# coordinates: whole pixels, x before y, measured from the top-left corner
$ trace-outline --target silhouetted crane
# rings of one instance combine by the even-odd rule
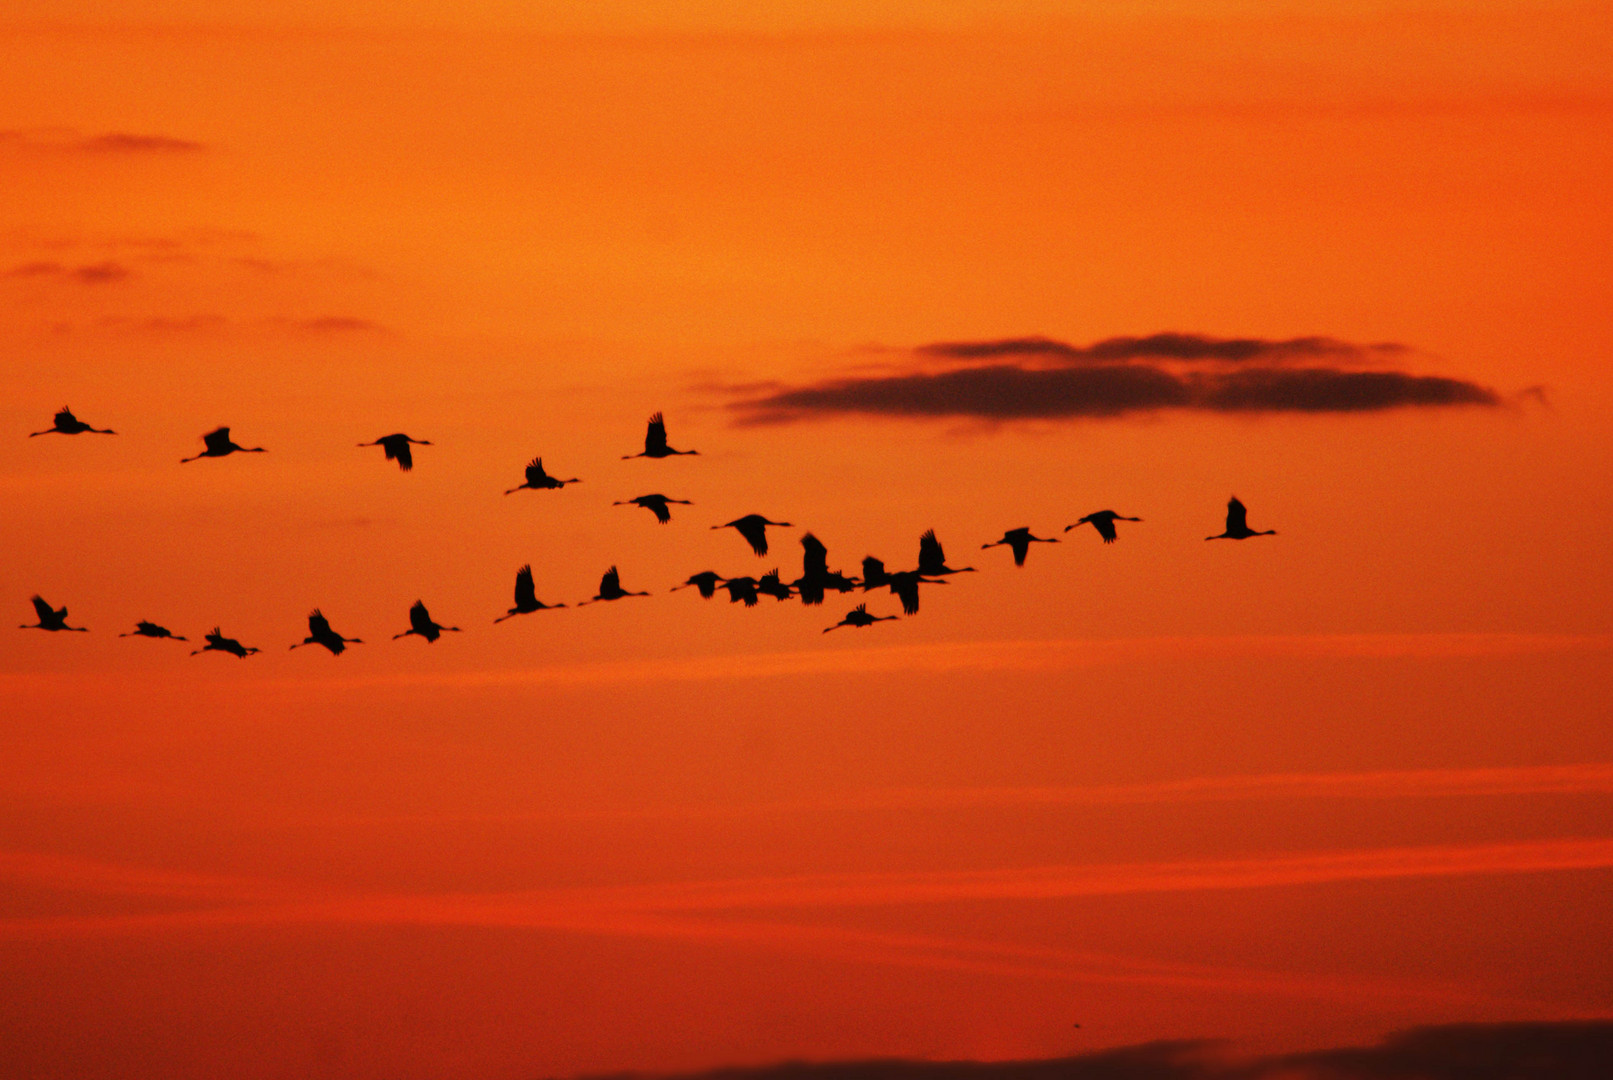
[[[712,599],[717,585],[726,580],[714,571],[707,570],[690,576],[684,583],[673,587],[670,591],[674,591],[691,586],[696,587],[700,595],[706,599]]]
[[[294,649],[303,645],[319,645],[324,647],[334,655],[340,655],[349,643],[363,643],[361,639],[349,639],[334,631],[326,617],[316,608],[308,617],[309,636],[300,643],[289,647]]]
[[[662,494],[641,495],[630,500],[613,502],[615,506],[635,505],[651,511],[655,516],[659,523],[665,524],[670,521],[671,516],[668,504],[693,505],[691,501],[671,498]]]
[[[1032,535],[1028,527],[1021,527],[1006,531],[1000,540],[982,545],[982,550],[995,546],[1007,546],[1011,548],[1016,566],[1023,566],[1027,555],[1030,543],[1035,542],[1057,543],[1057,538],[1038,538]]]
[[[537,490],[562,488],[567,484],[581,482],[579,478],[561,480],[546,474],[541,457],[536,457],[525,467],[525,482],[505,492],[507,495],[523,489],[532,489]]]
[[[785,601],[792,597],[793,591],[790,585],[781,582],[779,570],[775,568],[764,575],[756,582],[756,589],[758,593],[772,596],[779,601]]]
[[[883,586],[900,599],[905,613],[909,615],[916,614],[919,609],[919,599],[918,586],[923,583],[934,584],[946,584],[945,579],[927,578],[917,570],[894,572],[888,572],[881,560],[868,555],[863,561],[862,589],[866,591]]]
[[[167,628],[145,620],[141,620],[137,624],[136,630],[128,633],[119,634],[120,637],[133,636],[142,636],[155,639],[168,639],[188,642],[187,638],[173,634]]]
[[[680,451],[669,447],[663,413],[657,412],[649,418],[645,439],[645,448],[642,453],[623,456],[622,461],[640,457],[657,458],[679,455],[693,455],[698,454],[697,450]]]
[[[410,444],[428,446],[433,445],[430,441],[414,439],[405,434],[398,433],[382,437],[370,443],[356,444],[361,447],[366,447],[379,445],[384,448],[386,460],[397,460],[401,471],[412,471],[413,463]]]
[[[583,606],[598,601],[610,601],[628,597],[650,596],[649,592],[645,591],[637,592],[630,592],[623,590],[620,584],[618,568],[612,565],[602,576],[598,593],[589,600],[580,602],[578,606]]]
[[[87,628],[67,626],[66,621],[68,610],[65,606],[59,609],[55,609],[39,595],[35,595],[30,599],[39,621],[35,624],[20,624],[19,628],[36,628],[52,632],[61,631],[88,632]]]
[[[765,556],[768,550],[768,544],[765,530],[767,526],[782,527],[793,527],[787,522],[775,522],[757,514],[751,514],[722,525],[712,526],[713,530],[734,527],[749,543],[755,553],[759,556]]]
[[[1091,524],[1101,536],[1105,544],[1112,544],[1117,540],[1117,534],[1114,523],[1118,521],[1141,522],[1142,518],[1122,516],[1111,510],[1104,510],[1086,515],[1064,529],[1066,533],[1084,524]]]
[[[445,626],[435,622],[431,617],[423,601],[417,600],[409,610],[410,628],[402,633],[393,636],[393,641],[408,635],[420,636],[429,642],[435,642],[439,637],[441,632],[461,632],[459,627]]]
[[[859,605],[850,612],[838,623],[824,630],[824,634],[844,626],[859,628],[868,626],[880,621],[889,621],[896,620],[898,616],[873,616],[866,611],[866,603]]]
[[[822,604],[827,589],[833,588],[842,593],[850,591],[856,587],[857,581],[838,572],[829,571],[827,561],[827,548],[810,531],[801,538],[803,550],[803,575],[792,583],[804,604],[814,606]]]
[[[244,647],[238,640],[222,636],[220,628],[216,626],[211,632],[205,635],[206,644],[202,648],[191,652],[192,656],[209,651],[218,651],[228,653],[242,659],[248,655],[261,651],[256,647]]]
[[[508,610],[507,614],[494,619],[495,624],[515,615],[567,607],[564,603],[553,605],[544,604],[536,598],[532,569],[529,564],[519,569],[516,576],[514,591],[515,606]]]
[[[943,548],[934,530],[930,529],[921,536],[917,571],[920,575],[938,577],[963,572],[974,572],[974,567],[952,568],[947,566]]]
[[[748,576],[727,579],[722,586],[728,591],[731,604],[743,602],[746,607],[757,606],[758,600],[757,580]]]
[[[54,415],[53,426],[42,431],[30,433],[30,437],[53,433],[72,435],[83,433],[116,434],[112,429],[96,429],[77,419],[68,407],[64,407]]]
[[[211,458],[223,457],[235,452],[267,452],[264,447],[247,448],[234,443],[230,437],[230,428],[226,426],[218,428],[202,436],[206,448],[202,453],[189,458],[181,459],[180,463],[186,463],[206,457]]]
[[[1228,500],[1225,531],[1221,534],[1204,538],[1208,540],[1223,538],[1239,540],[1255,536],[1276,535],[1276,530],[1252,531],[1247,524],[1247,512],[1243,503],[1234,496]]]

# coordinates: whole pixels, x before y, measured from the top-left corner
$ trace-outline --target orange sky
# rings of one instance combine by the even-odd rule
[[[22,1],[0,21],[0,429],[0,604],[21,623],[38,591],[91,634],[5,631],[0,661],[0,1042],[18,1075],[512,1077],[804,1058],[1040,1056],[1163,1038],[1222,1037],[1271,1048],[1322,1045],[1428,1022],[1606,1016],[1613,1007],[1606,900],[1613,860],[1611,305],[1613,298],[1613,19],[1603,5],[1115,3],[780,4],[531,4]],[[970,404],[937,418],[838,413],[753,425],[735,404],[782,391],[952,370],[920,345],[1043,337],[1075,344],[1161,333],[1402,346],[1337,361],[1490,389],[1497,404],[1309,412],[1180,406],[1104,418],[1002,419]],[[886,593],[746,608],[667,589],[695,571],[796,576],[805,529],[849,572],[869,553],[903,569],[931,526],[970,573],[925,590],[917,617],[823,635],[856,601],[895,614]],[[1020,524],[1046,535],[1102,506],[1143,517],[1110,548],[1085,528],[1033,551],[1024,570],[979,545]],[[610,565],[654,597],[493,622],[528,561],[541,599],[577,604]],[[145,617],[196,639],[214,625],[264,652],[245,661],[118,635]],[[754,511],[789,522],[765,560],[713,525]],[[698,457],[625,461],[654,410]],[[1276,538],[1206,545],[1232,492]],[[396,430],[432,440],[407,476],[359,443]],[[219,423],[270,453],[179,465]],[[291,651],[315,605],[363,646]],[[463,634],[393,642],[417,596]],[[119,436],[30,437],[62,403]],[[666,526],[611,501],[655,491],[693,500]],[[534,454],[577,487],[503,496]],[[1179,378],[1234,369],[1140,362]]]

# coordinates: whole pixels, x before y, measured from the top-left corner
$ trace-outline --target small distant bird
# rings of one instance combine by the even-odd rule
[[[360,447],[383,446],[386,460],[397,460],[401,471],[412,471],[413,463],[410,444],[428,446],[433,445],[430,441],[414,439],[405,434],[397,433],[380,438],[370,443],[356,444]]]
[[[657,412],[649,418],[645,439],[645,448],[642,453],[623,456],[622,461],[640,457],[657,458],[678,455],[693,455],[698,454],[697,450],[680,451],[669,447],[663,413]]]
[[[300,643],[289,647],[294,649],[303,645],[322,645],[334,655],[340,655],[349,643],[363,643],[361,639],[349,639],[334,631],[326,617],[316,608],[308,617],[309,636]]]
[[[1234,496],[1228,501],[1225,532],[1204,538],[1208,540],[1223,538],[1239,540],[1255,536],[1276,535],[1276,530],[1252,531],[1247,524],[1247,512],[1243,503]]]
[[[546,474],[541,457],[536,457],[525,467],[525,482],[505,492],[506,496],[522,489],[561,489],[567,484],[581,482],[578,478],[561,480]]]
[[[566,604],[547,605],[536,599],[532,568],[529,564],[519,569],[516,576],[514,591],[515,606],[508,610],[507,614],[494,619],[495,624],[515,615],[531,613],[541,610],[564,608]],[[411,610],[411,621],[415,615]]]
[[[1016,566],[1024,566],[1030,543],[1035,542],[1058,543],[1057,538],[1038,538],[1032,535],[1028,527],[1021,527],[1006,531],[1000,540],[982,545],[982,550],[995,546],[1007,546],[1011,548]]]
[[[35,595],[30,599],[39,621],[35,624],[20,624],[19,628],[36,628],[48,631],[63,631],[88,632],[87,628],[67,626],[66,621],[68,610],[65,606],[59,609],[55,609],[39,595]]]
[[[947,566],[943,548],[934,530],[930,529],[921,536],[917,571],[922,576],[943,576],[958,573],[975,571],[974,567],[952,568]]]
[[[30,433],[30,437],[53,433],[72,435],[82,433],[117,434],[112,429],[96,429],[77,419],[68,407],[64,407],[54,415],[53,426],[42,431]]]
[[[764,575],[756,582],[756,589],[758,593],[772,596],[779,601],[789,600],[794,594],[790,585],[781,582],[779,569],[775,568]]]
[[[866,603],[859,605],[845,616],[842,621],[824,630],[823,633],[827,633],[834,629],[845,626],[849,626],[859,628],[868,626],[880,621],[890,621],[897,620],[898,616],[873,616],[866,611]]]
[[[137,624],[136,630],[128,633],[119,634],[120,637],[133,636],[142,636],[155,639],[168,639],[188,642],[187,638],[173,634],[167,628],[145,620],[141,620]]]
[[[1111,510],[1104,510],[1086,515],[1063,530],[1067,533],[1083,524],[1091,524],[1101,536],[1105,544],[1112,544],[1117,540],[1117,534],[1114,522],[1119,521],[1140,522],[1144,519],[1136,517],[1125,517]]]
[[[613,502],[615,506],[635,505],[651,511],[655,516],[659,523],[665,524],[670,521],[671,516],[668,504],[693,505],[691,501],[671,498],[662,494],[641,495],[630,500]]]
[[[218,651],[227,653],[243,659],[250,654],[257,653],[261,650],[256,647],[244,647],[238,640],[222,636],[220,627],[215,627],[211,632],[205,635],[206,644],[200,649],[192,652],[193,656],[208,651]]]
[[[429,642],[435,642],[443,631],[461,632],[458,627],[440,625],[433,620],[422,601],[417,600],[409,610],[410,628],[402,633],[393,636],[393,640],[410,635],[420,636]]]
[[[746,576],[728,579],[722,586],[729,592],[730,603],[742,603],[748,607],[755,607],[758,602],[758,592],[756,579]]]
[[[612,565],[602,576],[598,593],[588,601],[580,602],[578,606],[583,606],[598,601],[609,601],[628,597],[649,596],[648,591],[630,592],[623,590],[620,584],[618,568]]]
[[[182,464],[205,457],[223,457],[235,452],[267,452],[264,447],[247,448],[234,443],[230,437],[230,428],[226,426],[218,428],[202,436],[206,448],[201,454],[180,460]]]
[[[707,570],[690,576],[684,583],[673,587],[670,591],[674,591],[691,586],[696,587],[700,595],[707,600],[713,598],[717,585],[726,580],[715,572]]]
[[[768,550],[766,527],[792,527],[791,523],[772,521],[759,514],[751,514],[722,525],[712,526],[713,530],[734,527],[749,543],[757,556],[765,556]]]

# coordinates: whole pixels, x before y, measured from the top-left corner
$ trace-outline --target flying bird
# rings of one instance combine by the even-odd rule
[[[53,426],[42,431],[30,433],[30,437],[53,433],[72,435],[86,432],[104,434],[117,434],[112,429],[97,429],[77,419],[68,407],[64,407],[54,415]]]
[[[1235,496],[1230,498],[1227,508],[1225,532],[1206,538],[1208,540],[1223,538],[1239,540],[1255,536],[1276,535],[1276,530],[1252,531],[1247,524],[1247,510],[1243,503]]]
[[[405,434],[397,433],[380,438],[370,443],[356,444],[361,447],[383,446],[386,460],[397,460],[401,471],[412,471],[413,463],[410,444],[429,446],[434,444],[426,440],[414,439]]]
[[[919,570],[887,572],[882,561],[869,555],[863,561],[862,587],[864,592],[883,586],[900,599],[905,613],[909,615],[917,614],[919,607],[918,587],[921,583],[936,584],[946,584],[945,579],[924,577]]]
[[[541,610],[564,608],[566,604],[547,605],[536,599],[532,568],[529,564],[519,569],[516,576],[514,591],[515,606],[509,609],[506,614],[494,619],[495,624],[515,615],[531,613]],[[411,621],[415,615],[411,610]]]
[[[205,635],[206,644],[202,648],[191,652],[193,656],[208,651],[218,651],[227,653],[243,659],[248,655],[261,651],[256,647],[244,647],[238,640],[222,636],[220,627],[215,627],[211,632]]]
[[[730,603],[742,603],[748,607],[755,607],[758,602],[758,592],[756,579],[746,576],[728,579],[722,586],[729,592]]]
[[[235,452],[267,452],[263,447],[247,448],[234,443],[230,437],[230,427],[224,426],[202,436],[206,448],[201,454],[180,460],[182,464],[205,457],[223,457]]]
[[[707,570],[690,576],[684,583],[673,587],[670,591],[674,591],[691,586],[696,587],[700,595],[707,600],[713,598],[716,586],[726,580],[715,572]]]
[[[128,633],[119,634],[120,637],[133,636],[142,636],[155,639],[168,639],[180,641],[189,641],[185,637],[172,634],[167,628],[145,620],[140,620],[135,630]]]
[[[581,482],[579,478],[561,480],[546,474],[541,457],[536,457],[525,467],[525,482],[505,492],[506,496],[522,489],[561,489],[567,484]]]
[[[1112,544],[1117,540],[1117,534],[1114,523],[1118,521],[1141,522],[1142,518],[1122,516],[1111,510],[1104,510],[1086,515],[1063,530],[1067,533],[1083,524],[1091,524],[1101,536],[1105,544]]]
[[[579,602],[579,607],[598,601],[610,601],[627,597],[650,596],[649,592],[645,591],[637,592],[629,592],[622,589],[619,580],[619,573],[617,567],[612,566],[602,576],[598,593],[588,601]]]
[[[921,536],[917,571],[921,575],[938,577],[958,573],[975,571],[974,567],[952,568],[947,566],[943,548],[934,530],[930,529]]]
[[[841,593],[850,591],[856,587],[856,581],[838,572],[831,572],[828,568],[826,547],[810,531],[801,538],[803,550],[803,575],[791,583],[805,605],[816,606],[823,602],[827,589],[832,588]]]
[[[772,521],[759,514],[751,514],[722,525],[710,526],[713,530],[734,527],[749,543],[753,551],[759,556],[765,556],[768,550],[766,527],[792,527],[791,523]]]
[[[361,639],[349,639],[334,631],[326,617],[316,608],[308,617],[309,636],[300,643],[289,647],[294,649],[303,645],[322,645],[334,655],[340,655],[349,643],[363,643]]]
[[[461,632],[458,627],[440,625],[433,620],[422,601],[417,600],[409,610],[410,628],[402,633],[393,636],[393,640],[410,635],[420,636],[429,642],[435,642],[443,631]]]
[[[642,453],[623,456],[622,461],[640,457],[657,458],[678,455],[694,455],[700,453],[696,450],[677,450],[669,447],[663,413],[657,412],[649,418],[645,439],[645,448]]]
[[[760,594],[769,595],[780,601],[789,600],[794,594],[790,585],[781,582],[779,569],[775,568],[760,578],[756,584],[756,591]]]
[[[655,516],[659,523],[664,524],[668,523],[671,517],[669,504],[693,505],[691,501],[671,498],[662,494],[641,495],[630,500],[613,502],[615,506],[635,505],[651,511]]]
[[[834,629],[845,626],[859,628],[868,626],[880,621],[896,620],[898,616],[874,616],[868,613],[865,603],[859,605],[845,616],[840,622],[824,630],[823,633],[827,633]]]
[[[1030,543],[1035,542],[1055,543],[1059,541],[1055,538],[1038,538],[1032,535],[1028,527],[1021,527],[1006,531],[1000,540],[982,545],[982,550],[995,546],[1007,546],[1011,548],[1016,566],[1024,566]]]
[[[68,610],[65,606],[59,609],[55,609],[39,595],[34,595],[31,600],[39,621],[35,624],[20,624],[19,628],[36,628],[52,632],[61,631],[88,632],[87,628],[67,626],[66,621]]]

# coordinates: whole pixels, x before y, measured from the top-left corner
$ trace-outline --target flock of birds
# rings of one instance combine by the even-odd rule
[[[920,584],[944,584],[951,575],[975,571],[974,567],[949,567],[943,547],[932,528],[920,537],[917,566],[910,570],[891,571],[873,555],[863,558],[860,578],[829,569],[827,548],[810,532],[802,536],[803,570],[801,577],[784,583],[777,568],[759,577],[725,577],[709,570],[694,574],[670,591],[693,587],[708,600],[722,587],[732,602],[754,607],[764,595],[783,601],[797,597],[806,605],[821,605],[830,590],[840,594],[884,588],[900,600],[904,615],[918,613]],[[319,644],[336,656],[363,640],[339,634],[319,608],[308,615],[308,636],[290,648]],[[768,527],[793,527],[790,522],[773,521],[760,514],[748,514],[711,529],[735,529],[758,557],[768,554]],[[492,621],[568,606],[539,601],[530,564],[516,573],[513,607]],[[655,413],[649,420],[642,453],[623,455],[623,460],[699,454],[695,451],[669,447],[663,414]],[[418,599],[409,610],[409,628],[393,636],[393,640],[413,635],[433,643],[445,632],[460,632],[460,628],[437,623]],[[433,444],[398,432],[358,446],[382,446],[387,460],[396,461],[403,472],[413,469],[412,447]],[[1058,543],[1058,537],[1036,537],[1028,527],[1018,527],[981,548],[1009,547],[1016,566],[1024,567],[1031,543]],[[264,453],[265,447],[242,447],[233,441],[228,426],[203,434],[204,451],[180,463],[238,453]],[[1276,533],[1249,529],[1245,505],[1234,496],[1227,504],[1224,532],[1204,538],[1239,540]],[[67,625],[67,607],[56,608],[36,594],[31,599],[39,621],[20,627],[54,631],[87,632],[87,628]],[[1087,514],[1064,529],[1065,533],[1090,524],[1107,545],[1117,540],[1116,522],[1141,522],[1108,509]],[[547,473],[540,456],[525,467],[525,482],[504,492],[508,495],[524,489],[552,490],[580,482],[579,478],[559,479]],[[117,434],[113,430],[93,428],[64,407],[55,414],[52,427],[29,435]],[[614,503],[648,509],[662,525],[671,521],[671,506],[693,504],[657,492]],[[192,655],[215,650],[242,658],[262,650],[227,637],[216,626]],[[613,566],[602,575],[598,593],[577,606],[651,594],[624,590],[617,567]],[[844,627],[863,628],[898,616],[870,614],[863,602],[823,633]],[[118,636],[190,641],[159,624],[141,619],[134,630]]]

